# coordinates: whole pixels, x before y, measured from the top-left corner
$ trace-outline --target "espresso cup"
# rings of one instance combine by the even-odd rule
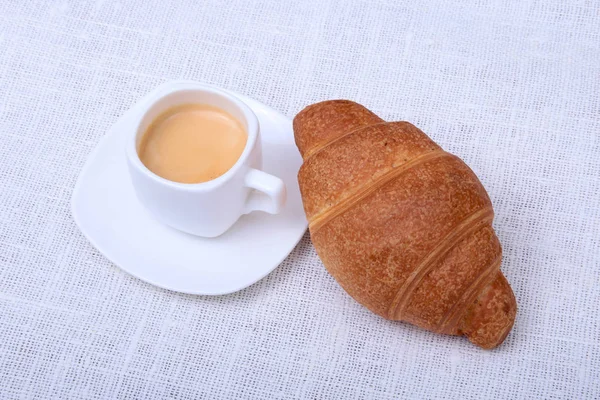
[[[272,214],[277,214],[282,210],[286,199],[286,188],[282,180],[261,170],[262,162],[260,136],[260,127],[256,115],[244,102],[226,91],[208,85],[190,83],[188,84],[175,84],[151,95],[144,104],[140,114],[126,141],[126,152],[132,185],[140,202],[159,221],[173,228],[191,234],[203,237],[215,237],[221,235],[234,225],[240,217],[253,211],[262,211]],[[174,182],[163,178],[150,171],[141,161],[138,152],[140,141],[150,125],[159,115],[175,106],[190,103],[205,104],[222,109],[238,120],[246,130],[247,138],[245,148],[236,163],[225,174],[206,182],[190,184]]]

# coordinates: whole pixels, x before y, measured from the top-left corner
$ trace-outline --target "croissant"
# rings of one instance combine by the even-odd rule
[[[298,175],[304,209],[308,219],[311,239],[321,260],[328,271],[349,295],[373,312],[387,319],[407,322],[433,332],[466,336],[472,343],[489,350],[502,343],[513,326],[516,313],[516,301],[511,288],[500,269],[502,249],[498,239],[491,225],[494,215],[491,202],[484,188],[472,170],[459,158],[443,150],[423,132],[408,122],[386,122],[360,104],[344,100],[332,100],[311,105],[303,109],[293,120],[295,141],[304,161]]]

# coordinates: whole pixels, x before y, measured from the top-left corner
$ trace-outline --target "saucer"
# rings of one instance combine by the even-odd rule
[[[297,181],[297,174],[302,161],[294,142],[291,120],[268,106],[242,95],[230,92],[246,103],[258,117],[262,140],[263,170],[280,178],[285,182],[288,196],[281,214],[273,215],[262,212],[255,212],[242,216],[230,230],[216,238],[203,238],[187,234],[168,227],[155,220],[138,201],[131,183],[124,148],[125,132],[134,128],[134,122],[149,94],[122,116],[101,140],[89,157],[77,181],[72,198],[72,214],[78,227],[95,248],[118,267],[141,280],[166,289],[190,294],[221,295],[238,291],[260,280],[274,270],[297,245],[307,228],[307,221],[304,213]],[[188,82],[171,82],[154,90],[163,90],[166,85],[192,84]]]

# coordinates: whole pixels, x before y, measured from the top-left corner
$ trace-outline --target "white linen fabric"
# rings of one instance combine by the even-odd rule
[[[0,0],[0,399],[66,398],[73,399],[207,399],[600,398],[600,53],[600,2],[593,0],[438,1],[378,0],[250,1]],[[463,338],[441,336],[375,316],[349,297],[325,271],[307,235],[281,266],[263,280],[240,293],[219,297],[189,296],[162,290],[127,275],[98,253],[76,228],[69,210],[74,183],[88,155],[110,126],[142,96],[161,83],[173,79],[191,79],[214,84],[249,95],[292,117],[306,105],[320,100],[342,98],[358,101],[388,120],[410,120],[446,149],[462,157],[480,177],[496,208],[494,226],[505,250],[502,268],[516,294],[519,308],[515,327],[503,345],[494,351],[482,351]]]

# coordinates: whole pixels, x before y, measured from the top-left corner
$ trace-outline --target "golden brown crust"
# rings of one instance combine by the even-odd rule
[[[298,177],[307,216],[310,222],[333,206],[367,186],[372,185],[374,180],[424,154],[441,149],[421,131],[407,122],[393,122],[395,123],[380,124],[364,127],[344,136],[340,139],[332,142],[326,147],[306,159],[299,172]]]
[[[400,289],[424,258],[434,250],[461,222],[482,209],[489,209],[491,205],[486,197],[481,196],[479,185],[472,179],[459,179],[459,171],[466,172],[466,167],[457,157],[432,159],[406,171],[394,180],[381,187],[353,207],[329,221],[316,232],[311,232],[311,237],[327,269],[346,288],[350,285],[361,286],[360,291],[368,291],[369,295],[359,301],[378,314],[390,318],[389,310]],[[455,166],[449,171],[448,164]],[[375,300],[381,304],[370,304]]]
[[[493,282],[484,288],[470,307],[465,313],[461,325],[460,330],[473,343],[484,348],[489,349],[496,347],[504,341],[514,324],[517,308],[515,297],[506,279],[499,270]]]
[[[347,100],[333,100],[319,103],[305,108],[301,113],[297,115],[293,122],[296,144],[303,158],[308,158],[312,152],[326,145],[326,143],[332,141],[349,132],[358,129],[363,126],[367,126],[383,122],[379,117],[361,105]]]
[[[347,191],[349,192],[345,198],[341,196],[335,207],[325,207],[309,221],[311,232],[315,233],[319,228],[330,220],[341,214],[348,209],[352,207],[387,183],[397,178],[404,172],[413,168],[419,164],[436,158],[452,156],[450,154],[442,151],[430,151],[432,152],[422,154],[394,168],[390,168],[385,172],[377,177],[371,179],[368,183],[361,186],[356,186],[353,191]]]
[[[501,259],[501,247],[491,226],[493,210],[487,193],[475,175],[462,160],[445,152],[420,130],[407,122],[385,123],[366,108],[350,101],[330,101],[310,106],[297,115],[294,121],[295,139],[305,161],[299,173],[299,183],[314,245],[327,270],[352,297],[369,309],[385,318],[403,320],[432,331],[453,334],[464,334],[474,343],[485,348],[497,346],[506,337],[514,321],[516,303],[510,287],[499,270]]]
[[[415,297],[418,297],[417,289],[426,294],[428,303],[432,303],[439,298],[449,297],[450,286],[449,281],[456,280],[459,266],[451,265],[451,268],[443,269],[444,263],[448,264],[449,253],[462,249],[465,238],[473,239],[477,233],[481,232],[483,228],[492,223],[493,215],[492,208],[486,207],[478,210],[460,222],[443,238],[437,244],[430,253],[425,256],[415,268],[399,290],[397,295],[391,305],[389,315],[391,319],[402,320],[406,309],[410,302],[415,303]],[[439,275],[437,279],[442,284],[435,287],[427,287],[424,281],[430,273]],[[469,249],[473,247],[471,239],[465,247]],[[464,260],[464,251],[460,255],[459,262]],[[464,283],[465,279],[461,277],[456,284]],[[439,305],[435,311],[440,311]]]

